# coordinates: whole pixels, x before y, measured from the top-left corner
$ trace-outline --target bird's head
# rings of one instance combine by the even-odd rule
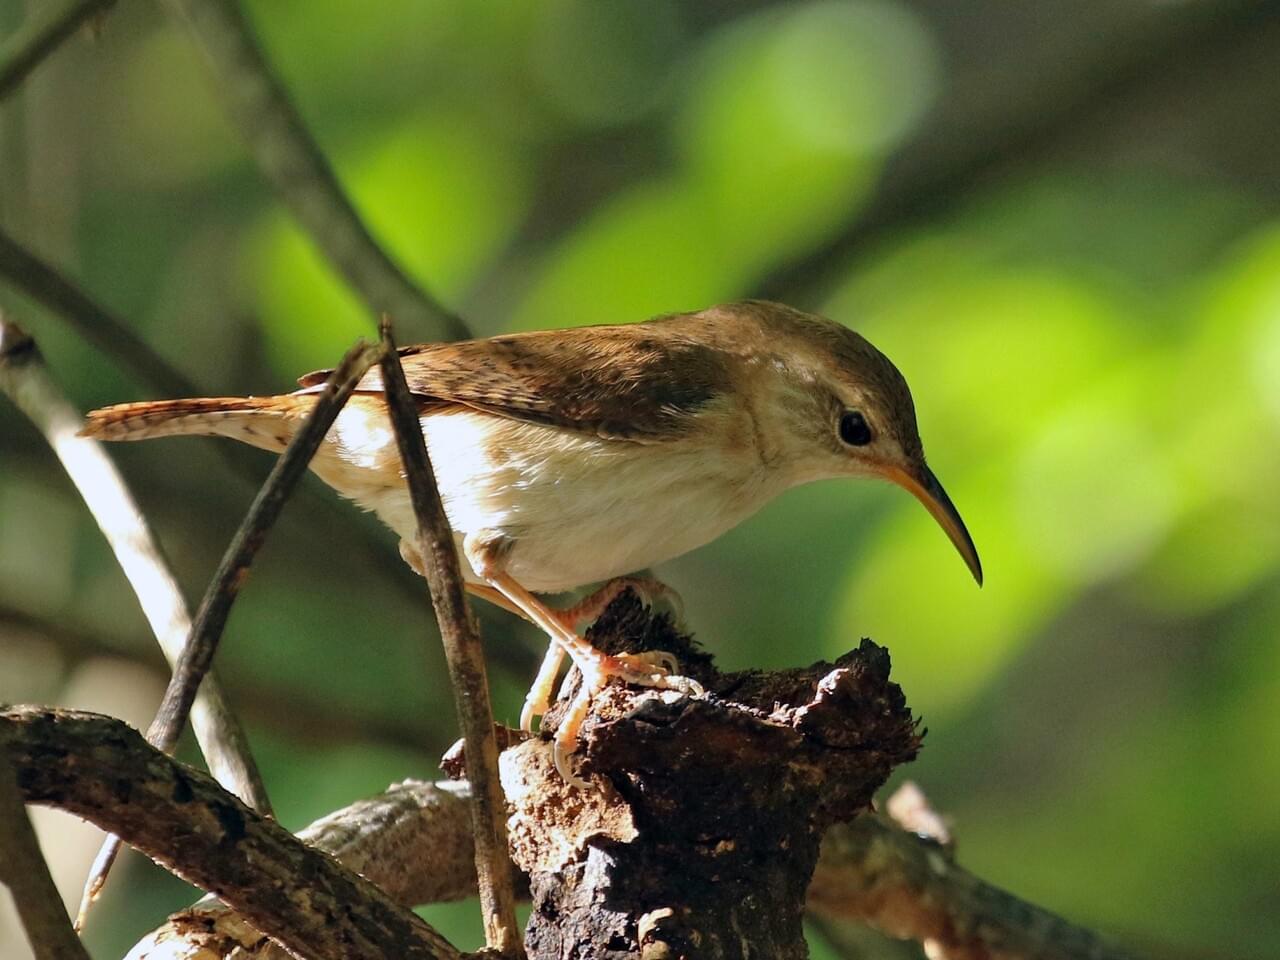
[[[866,339],[838,323],[776,304],[752,303],[740,305],[755,315],[767,339],[777,348],[765,351],[768,376],[775,386],[772,402],[789,459],[797,468],[796,480],[849,476],[868,476],[887,479],[911,492],[942,527],[980,585],[983,578],[978,552],[954,504],[927,464],[918,431],[913,399],[905,379],[895,366]]]

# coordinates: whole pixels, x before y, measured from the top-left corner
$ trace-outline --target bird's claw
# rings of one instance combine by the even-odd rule
[[[603,673],[621,678],[625,682],[639,686],[676,691],[688,696],[699,697],[705,694],[704,688],[693,679],[677,674],[679,663],[675,656],[665,651],[649,651],[638,654],[622,654],[615,657],[616,668]]]
[[[684,615],[685,611],[683,599],[676,590],[657,580],[645,580],[630,583],[631,589],[636,592],[643,605],[651,611],[657,610],[657,603],[662,600],[669,609],[672,623],[679,629],[683,629],[685,622]],[[674,663],[676,659],[669,654],[664,654]]]
[[[571,764],[571,759],[575,751],[573,744],[563,745],[558,738],[553,744],[553,760],[557,772],[566,784],[577,789],[585,790],[590,788],[590,783],[576,773]]]
[[[696,680],[673,673],[679,667],[676,657],[667,651],[649,651],[643,653],[601,657],[577,665],[583,675],[583,682],[560,723],[553,743],[553,756],[556,769],[565,782],[580,789],[588,789],[589,783],[574,772],[570,761],[576,749],[578,733],[589,710],[591,699],[605,684],[610,677],[617,677],[630,684],[656,689],[671,690],[690,697],[703,697],[706,691]],[[526,712],[531,708],[526,701]]]
[[[545,696],[539,700],[532,698],[527,698],[522,707],[519,721],[521,731],[533,733],[533,722],[539,717],[544,715],[548,712],[550,704]]]

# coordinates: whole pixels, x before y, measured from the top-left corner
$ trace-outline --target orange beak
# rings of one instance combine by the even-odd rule
[[[945,531],[953,544],[964,560],[979,586],[984,582],[981,563],[975,546],[956,508],[931,470],[922,464],[916,474],[896,465],[886,465],[880,470],[883,476],[912,493],[924,506]]]

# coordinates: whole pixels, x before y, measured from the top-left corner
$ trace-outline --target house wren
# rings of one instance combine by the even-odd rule
[[[886,477],[914,494],[942,526],[980,584],[979,556],[957,511],[925,462],[909,388],[899,371],[868,341],[840,324],[775,303],[746,301],[629,325],[583,327],[405,347],[400,352],[470,591],[525,616],[551,636],[552,644],[520,718],[527,729],[544,709],[565,652],[583,673],[582,691],[555,738],[557,763],[571,781],[567,762],[591,696],[610,676],[653,687],[701,693],[668,656],[608,656],[594,649],[576,630],[630,583],[652,592],[662,586],[626,578],[625,574],[678,556],[718,537],[791,487],[823,478]],[[415,547],[416,525],[376,367],[361,382],[310,465],[336,491],[373,511],[402,538],[401,554],[422,572]],[[116,405],[89,413],[85,434],[107,440],[132,440],[171,435],[218,435],[280,453],[311,408],[328,372],[301,377],[301,390],[279,396],[172,400]],[[601,580],[607,585],[568,611],[550,608],[534,593],[556,593]]]

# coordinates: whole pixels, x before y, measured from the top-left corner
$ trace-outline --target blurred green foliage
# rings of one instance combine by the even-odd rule
[[[1141,942],[1262,958],[1280,950],[1280,914],[1268,900],[1280,881],[1280,735],[1273,714],[1280,678],[1280,219],[1230,175],[1191,174],[1158,149],[1105,165],[1081,153],[1016,164],[936,215],[906,223],[833,272],[826,292],[795,290],[797,301],[861,330],[897,362],[912,384],[929,459],[966,517],[989,575],[979,592],[930,519],[891,488],[835,482],[793,492],[720,541],[658,572],[684,595],[690,624],[727,666],[779,666],[839,655],[867,634],[892,648],[895,674],[931,731],[912,775],[955,820],[963,862],[981,875],[1074,918]],[[390,0],[364,11],[330,0],[254,0],[247,7],[269,53],[373,232],[416,280],[462,313],[477,332],[628,321],[751,294],[770,271],[820,250],[875,201],[888,162],[916,141],[953,82],[939,24],[895,0],[830,0],[748,8],[570,0],[516,6]],[[212,393],[270,392],[333,360],[374,321],[258,179],[186,37],[148,5],[120,4],[96,44],[73,43],[0,113],[0,213]],[[417,587],[398,573],[389,536],[362,517],[341,521],[314,490],[289,507],[233,617],[221,664],[245,705],[281,820],[293,827],[403,776],[433,776],[432,760],[453,736],[452,708]],[[147,634],[106,549],[38,440],[9,410],[0,410],[0,602],[94,631],[108,650],[143,651]],[[118,451],[194,598],[250,495],[200,441],[166,442]],[[0,303],[22,313],[76,401],[88,406],[146,394],[45,312],[2,289]],[[133,864],[91,935],[100,956],[115,956],[190,892]],[[85,654],[8,633],[0,621],[0,699],[54,699]],[[522,663],[493,673],[501,716],[514,720],[537,639],[507,623],[529,646]],[[472,908],[426,911],[466,946],[478,942]]]

